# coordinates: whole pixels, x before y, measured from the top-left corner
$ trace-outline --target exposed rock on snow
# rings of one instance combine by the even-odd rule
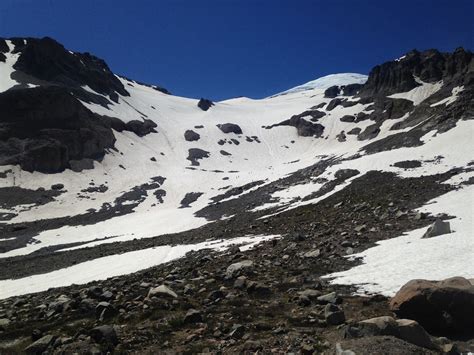
[[[210,100],[202,98],[201,98],[198,103],[197,106],[204,111],[206,111],[213,106],[214,106],[214,103]]]
[[[445,234],[451,233],[450,224],[448,221],[443,221],[440,219],[436,219],[436,221],[431,225],[423,236],[422,238],[430,238]]]
[[[185,140],[190,142],[194,141],[198,141],[200,139],[200,135],[192,130],[186,130],[184,134],[184,136]]]
[[[201,164],[197,161],[206,158],[210,157],[210,152],[204,150],[199,148],[192,148],[188,150],[188,155],[187,159],[191,161],[191,165],[194,166],[198,166]]]
[[[242,130],[239,125],[231,123],[225,123],[223,124],[218,124],[217,127],[224,133],[229,133],[242,134]]]

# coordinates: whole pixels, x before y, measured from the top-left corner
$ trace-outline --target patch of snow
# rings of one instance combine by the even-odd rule
[[[398,93],[388,96],[390,98],[400,99],[404,99],[412,101],[415,106],[416,106],[435,93],[440,90],[443,85],[443,80],[436,83],[427,83],[417,79],[416,81],[422,85],[416,87],[408,92]]]
[[[248,236],[225,240],[209,241],[196,244],[188,244],[172,246],[168,245],[103,257],[81,263],[65,268],[42,274],[33,275],[25,278],[4,280],[0,280],[0,299],[32,293],[42,292],[52,288],[69,286],[73,284],[84,284],[90,282],[132,273],[184,257],[188,252],[209,249],[223,251],[233,245],[244,245],[240,248],[245,251],[264,241],[280,237],[279,235],[260,235],[256,236]]]
[[[449,220],[453,232],[448,234],[426,239],[421,239],[427,227],[417,229],[396,238],[378,242],[376,246],[349,257],[356,258],[362,258],[363,264],[342,272],[337,272],[324,277],[332,279],[331,284],[357,285],[360,293],[380,293],[391,297],[407,282],[413,279],[441,280],[449,277],[460,276],[468,278],[474,278],[474,269],[472,265],[474,258],[474,187],[471,185],[448,193],[429,202],[418,211],[430,213],[434,215],[445,213],[456,217]]]
[[[19,84],[19,83],[11,78],[11,74],[16,71],[13,67],[17,61],[20,53],[16,53],[14,54],[10,52],[14,49],[13,43],[9,40],[5,40],[10,50],[8,53],[5,53],[6,59],[5,63],[0,61],[0,92],[4,92],[15,86]]]

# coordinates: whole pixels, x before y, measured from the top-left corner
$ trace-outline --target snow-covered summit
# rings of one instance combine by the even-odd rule
[[[276,96],[290,94],[299,92],[304,91],[316,89],[326,89],[332,86],[339,86],[353,84],[363,84],[367,81],[368,77],[367,75],[355,73],[339,73],[337,74],[333,74],[327,75],[306,83],[277,94],[273,96]]]

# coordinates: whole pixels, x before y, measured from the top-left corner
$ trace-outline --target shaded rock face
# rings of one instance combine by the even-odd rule
[[[210,107],[214,106],[214,103],[210,100],[202,98],[201,98],[198,103],[197,106],[204,111],[207,111]]]
[[[363,84],[348,84],[350,85],[338,86],[332,86],[325,90],[324,95],[324,97],[329,98],[334,98],[340,95],[347,96],[353,96],[359,93],[360,89],[362,88]]]
[[[85,158],[98,160],[102,158],[105,153],[105,149],[113,147],[115,140],[114,134],[107,124],[86,108],[66,90],[58,87],[39,87],[37,88],[8,91],[0,94],[0,110],[2,114],[0,118],[0,165],[13,164],[19,164],[23,170],[50,173],[59,172],[69,167],[69,160],[81,160]]]
[[[154,129],[158,126],[157,125],[156,123],[148,119],[143,119],[143,121],[135,120],[130,121],[126,123],[122,129],[118,129],[119,131],[124,130],[134,132],[137,136],[142,137],[150,133],[156,133],[158,132]]]
[[[416,81],[414,77],[419,77],[422,81],[432,83],[441,80],[450,80],[464,77],[472,63],[472,53],[461,48],[452,53],[441,53],[436,50],[429,50],[421,52],[415,50],[408,53],[398,61],[391,61],[374,67],[371,71],[368,79],[360,91],[360,96],[364,97],[371,96],[375,96],[390,95],[397,92],[404,92],[412,89],[419,85]]]
[[[404,285],[391,300],[390,305],[390,309],[396,313],[399,317],[414,319],[429,331],[442,334],[453,333],[461,334],[466,333],[474,334],[474,287],[467,279],[460,277],[456,277],[441,281],[413,280]]]
[[[118,95],[129,96],[123,85],[111,71],[104,61],[88,53],[71,53],[60,44],[51,38],[46,37],[41,39],[28,38],[24,41],[15,41],[16,46],[14,51],[21,53],[14,67],[15,69],[39,79],[58,85],[77,88],[86,85],[101,94],[109,96],[113,101],[117,101]]]

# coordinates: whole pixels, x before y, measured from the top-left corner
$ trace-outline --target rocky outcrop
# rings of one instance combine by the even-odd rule
[[[217,127],[224,133],[230,133],[241,134],[243,133],[241,128],[239,125],[231,123],[227,123],[223,124],[218,124]]]
[[[214,106],[214,104],[211,100],[207,99],[201,98],[198,103],[197,106],[204,111],[206,111],[213,106]]]
[[[54,86],[25,89],[10,90],[0,94],[0,153],[0,165],[17,164],[26,171],[38,171],[46,173],[56,173],[72,167],[76,171],[82,167],[93,167],[91,160],[101,160],[107,148],[112,148],[116,140],[112,129],[119,131],[127,130],[141,136],[155,131],[156,124],[150,120],[139,121],[135,120],[125,123],[116,118],[97,115],[85,107],[65,88]]]
[[[49,84],[75,88],[80,88],[86,85],[98,93],[108,96],[114,101],[117,101],[118,95],[130,96],[120,81],[110,70],[105,61],[88,53],[73,53],[64,48],[61,44],[48,37],[40,39],[30,38],[13,40],[16,45],[14,51],[21,53],[14,67],[14,68],[37,79],[48,82]]]
[[[425,82],[433,83],[442,80],[447,81],[454,80],[458,80],[462,83],[465,80],[472,80],[465,74],[469,71],[472,71],[472,52],[459,48],[452,53],[442,53],[433,49],[420,52],[416,50],[411,51],[398,60],[387,62],[381,65],[375,66],[371,71],[368,79],[359,93],[361,97],[376,96],[385,96],[400,92],[405,92],[411,90],[419,85],[414,77],[416,77]]]
[[[194,141],[198,141],[200,139],[200,135],[194,131],[192,130],[186,130],[184,134],[184,136],[185,140],[190,142]]]
[[[324,126],[318,123],[314,123],[302,118],[298,115],[294,115],[289,119],[273,125],[265,127],[267,129],[271,129],[275,127],[282,126],[288,126],[295,127],[299,136],[308,137],[314,137],[318,138],[321,137],[324,131]]]
[[[61,171],[69,167],[69,160],[79,160],[86,158],[100,160],[105,153],[105,149],[113,147],[115,140],[112,130],[94,114],[86,108],[66,90],[58,87],[38,88],[9,91],[0,94],[0,147],[0,165],[13,164],[19,164],[22,169],[29,171],[39,171],[47,173],[53,173]]]
[[[203,158],[208,158],[211,154],[207,151],[203,150],[199,148],[192,148],[188,150],[188,155],[187,160],[191,161],[191,165],[194,166],[199,166],[200,164],[198,160],[205,159]]]
[[[324,95],[324,97],[329,98],[334,98],[340,95],[345,96],[353,96],[358,94],[361,89],[363,85],[364,84],[348,84],[350,85],[338,86],[332,86],[325,90]]]
[[[396,313],[398,317],[413,319],[420,323],[423,327],[429,331],[446,334],[447,332],[456,333],[463,333],[470,332],[472,336],[474,328],[474,287],[469,280],[461,277],[456,277],[441,281],[413,280],[404,285],[391,300],[390,305],[390,309]]]

